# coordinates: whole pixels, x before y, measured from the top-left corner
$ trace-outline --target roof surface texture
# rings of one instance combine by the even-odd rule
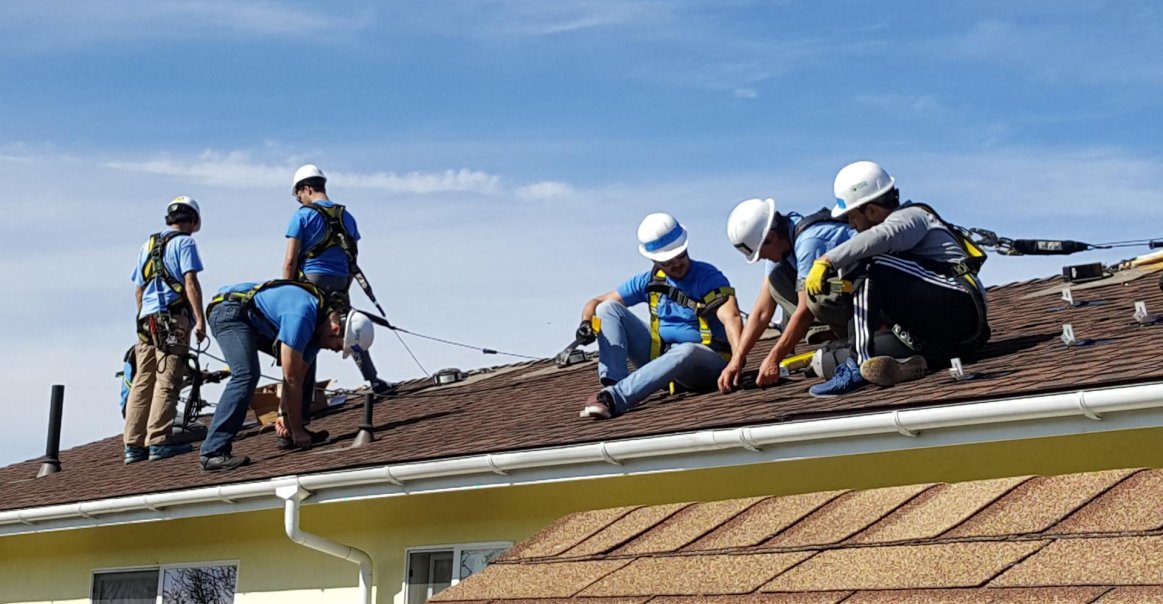
[[[482,572],[437,595],[432,601],[484,603],[662,604],[702,602],[716,604],[927,602],[1163,602],[1163,508],[1155,504],[1163,495],[1163,470],[1117,470],[1060,476],[1008,478],[952,484],[938,484],[582,512],[565,517],[508,551]]]
[[[347,451],[363,417],[357,396],[342,409],[312,421],[312,429],[328,429],[332,440],[320,448],[331,452],[286,452],[277,450],[273,433],[248,429],[238,434],[234,453],[251,456],[254,464],[231,472],[207,474],[200,471],[197,454],[123,466],[120,434],[61,453],[63,471],[37,480],[38,459],[0,468],[0,511],[256,480],[272,477],[496,452],[639,437],[712,428],[733,427],[912,406],[925,406],[1157,381],[1163,377],[1163,365],[1157,361],[1163,345],[1163,325],[1140,327],[1132,317],[1134,301],[1145,301],[1150,311],[1163,313],[1163,296],[1153,274],[1128,283],[1075,290],[1074,298],[1087,304],[1067,309],[1060,296],[1061,280],[1056,278],[990,288],[989,303],[993,338],[976,359],[964,359],[967,372],[979,372],[982,378],[955,383],[945,371],[934,372],[922,380],[885,389],[871,388],[835,399],[814,399],[806,391],[817,380],[795,375],[780,386],[764,389],[749,388],[730,394],[656,396],[626,415],[606,422],[577,418],[584,397],[598,388],[594,361],[560,371],[548,360],[501,367],[456,384],[436,387],[426,380],[406,383],[400,395],[376,403],[373,420],[378,439],[367,447]],[[103,408],[74,394],[66,396],[65,421],[75,421],[83,408]],[[1063,323],[1071,323],[1079,339],[1099,339],[1096,344],[1068,349],[1059,338]],[[751,377],[771,342],[760,343],[748,358]],[[1120,363],[1109,363],[1110,355],[1117,350]],[[1045,290],[1050,292],[1033,298],[1030,294]],[[111,401],[104,409],[117,413]]]

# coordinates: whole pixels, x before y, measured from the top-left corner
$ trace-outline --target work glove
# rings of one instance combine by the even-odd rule
[[[593,343],[596,339],[597,335],[592,326],[592,321],[588,320],[582,320],[575,334],[576,339],[582,344],[585,345]]]
[[[823,293],[825,289],[827,276],[833,269],[831,262],[826,256],[821,256],[812,265],[804,283],[805,291],[810,295],[819,295]]]

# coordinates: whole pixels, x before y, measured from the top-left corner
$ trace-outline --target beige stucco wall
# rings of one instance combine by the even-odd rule
[[[729,468],[410,496],[304,506],[302,528],[363,549],[375,560],[377,603],[402,602],[406,547],[485,541],[520,541],[565,513],[602,507],[806,492],[843,488],[862,488],[936,481],[948,482],[1028,474],[1054,474],[1126,467],[1163,467],[1163,428],[1151,429],[775,463]],[[282,532],[282,512],[275,510],[234,515],[6,537],[0,538],[0,603],[87,602],[91,575],[94,569],[235,560],[239,562],[237,604],[354,601],[357,577],[356,566],[291,543]]]

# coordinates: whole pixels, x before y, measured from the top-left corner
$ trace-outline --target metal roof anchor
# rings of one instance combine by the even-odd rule
[[[949,372],[952,378],[956,381],[966,381],[976,379],[983,376],[979,373],[975,372],[969,373],[965,373],[961,359],[958,357],[950,359],[950,367]]]
[[[1068,348],[1079,347],[1094,344],[1095,340],[1085,339],[1080,339],[1076,338],[1075,333],[1071,324],[1063,324],[1063,332],[1060,337],[1066,346]]]
[[[1135,310],[1133,316],[1139,326],[1149,326],[1157,323],[1160,319],[1160,317],[1156,315],[1152,315],[1148,312],[1145,301],[1136,301],[1134,306]]]
[[[1062,289],[1062,298],[1066,303],[1066,308],[1073,308],[1081,306],[1085,303],[1083,302],[1079,302],[1074,300],[1070,286]]]

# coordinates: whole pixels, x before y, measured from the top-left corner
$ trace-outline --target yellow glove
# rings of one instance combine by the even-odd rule
[[[830,261],[826,256],[822,256],[814,262],[805,281],[805,290],[810,295],[819,295],[823,293],[825,288],[825,280],[827,275],[832,269],[832,265]]]

